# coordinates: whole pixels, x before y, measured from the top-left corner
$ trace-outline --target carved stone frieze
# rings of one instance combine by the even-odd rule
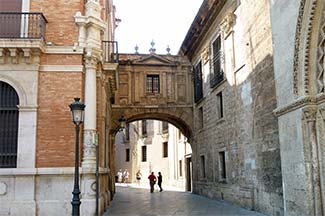
[[[41,51],[39,49],[27,48],[0,48],[0,64],[35,64],[39,63]]]
[[[325,77],[324,73],[325,65],[325,23],[325,9],[324,7],[321,13],[322,15],[321,26],[319,30],[318,48],[317,67],[317,93],[325,92]]]
[[[293,91],[295,95],[299,95],[299,83],[303,83],[302,90],[304,94],[309,94],[309,67],[310,47],[312,36],[312,28],[315,15],[315,11],[318,1],[316,0],[306,1],[308,0],[301,0],[297,22],[296,32],[295,39],[295,46],[293,68]],[[305,25],[306,30],[302,36],[302,29]],[[303,82],[302,82],[298,79],[303,79]],[[306,4],[308,1],[308,5]],[[298,75],[301,74],[301,76]]]

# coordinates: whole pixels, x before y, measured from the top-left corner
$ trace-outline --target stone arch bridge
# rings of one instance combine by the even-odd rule
[[[148,54],[120,54],[119,57],[117,84],[117,89],[113,98],[111,98],[112,106],[112,114],[111,123],[113,134],[119,129],[120,125],[118,119],[123,116],[128,122],[144,119],[155,119],[169,122],[179,128],[188,139],[191,139],[193,128],[193,104],[192,81],[191,65],[185,57],[172,55],[158,55],[154,53]]]

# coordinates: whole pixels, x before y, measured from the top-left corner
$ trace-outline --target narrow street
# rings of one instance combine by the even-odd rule
[[[263,216],[263,214],[254,212],[235,206],[225,202],[214,200],[208,198],[185,192],[167,190],[162,192],[155,191],[154,193],[150,193],[149,189],[132,187],[133,186],[124,187],[118,186],[114,199],[111,203],[107,212],[104,213],[104,216],[156,216],[160,215],[169,216],[173,215],[178,216],[216,216],[214,215],[223,216],[225,215],[230,216],[238,216],[242,215],[249,216]]]

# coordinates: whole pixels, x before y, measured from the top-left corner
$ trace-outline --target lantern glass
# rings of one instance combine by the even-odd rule
[[[78,125],[82,123],[84,119],[84,114],[83,110],[73,110],[72,113],[73,122]]]
[[[75,98],[75,99],[74,103],[70,104],[70,106],[72,117],[72,121],[75,123],[73,124],[80,125],[84,120],[84,111],[85,105],[79,102],[80,98]]]

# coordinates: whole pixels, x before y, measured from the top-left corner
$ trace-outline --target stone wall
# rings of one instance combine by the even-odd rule
[[[182,51],[189,56],[193,66],[202,60],[203,76],[203,99],[195,104],[193,150],[193,182],[194,192],[210,197],[229,201],[250,209],[272,215],[283,215],[282,179],[278,127],[278,122],[273,113],[277,103],[276,99],[273,67],[272,40],[268,1],[256,1],[252,4],[242,0],[239,5],[234,1],[227,1],[218,14],[212,15],[206,23],[212,23],[204,27],[197,39],[193,37],[193,46]],[[224,54],[224,61],[222,65],[224,69],[226,78],[215,87],[210,88],[211,44],[220,33],[222,40],[222,50]],[[218,119],[218,94],[222,92],[223,104],[223,117]],[[225,152],[226,179],[221,176],[221,162],[222,152]],[[197,123],[201,122],[200,118],[199,109],[203,109],[203,128]]]

